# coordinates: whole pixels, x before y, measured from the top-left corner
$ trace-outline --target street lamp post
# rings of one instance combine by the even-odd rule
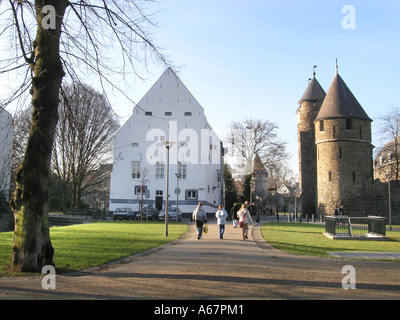
[[[169,188],[169,151],[172,146],[173,146],[174,142],[172,141],[165,141],[163,142],[167,150],[167,158],[166,177],[166,192],[165,211],[165,236],[168,237],[168,208]]]
[[[179,186],[180,173],[175,173],[175,174],[177,178],[177,187],[175,191],[176,197],[177,197],[176,200],[176,221],[178,221],[178,210],[179,206],[178,203],[180,191]]]
[[[222,201],[221,201],[220,197],[221,199],[221,193],[220,186],[222,175],[221,170],[219,169],[217,169],[217,180],[218,184],[217,191],[217,197],[218,205],[220,205]]]
[[[302,191],[303,190],[301,190],[298,188],[296,188],[294,193],[295,199],[295,223],[297,220],[297,197],[298,193],[300,195]],[[300,222],[302,222],[302,216],[300,216]]]

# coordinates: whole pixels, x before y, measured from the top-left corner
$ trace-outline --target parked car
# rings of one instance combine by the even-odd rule
[[[158,209],[151,206],[147,207],[144,207],[142,212],[141,217],[143,220],[157,220],[159,219],[159,215],[160,213]],[[140,219],[140,214],[138,211],[136,214],[136,217]]]
[[[168,218],[174,220],[176,220],[176,207],[172,207],[168,209]],[[159,214],[159,220],[165,220],[165,211],[161,211]],[[180,209],[178,207],[178,221],[182,221],[182,213]]]
[[[129,220],[133,220],[134,218],[134,213],[132,209],[130,208],[117,208],[113,213],[113,220],[118,220],[116,219],[122,220],[124,219]]]

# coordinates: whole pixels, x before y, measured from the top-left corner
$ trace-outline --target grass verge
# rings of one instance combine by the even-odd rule
[[[350,240],[332,240],[323,235],[325,231],[325,225],[320,225],[297,223],[268,223],[263,225],[261,229],[264,239],[268,242],[275,248],[282,251],[296,254],[327,257],[331,256],[326,252],[344,252],[348,251],[357,252],[400,252],[400,232],[388,231],[386,235],[390,240],[384,241]],[[400,260],[390,260],[399,262]]]
[[[169,222],[168,233],[168,237],[165,237],[165,226],[163,222],[146,222],[110,221],[108,222],[99,222],[91,224],[85,224],[51,228],[50,233],[53,246],[55,250],[54,259],[57,270],[62,271],[75,271],[97,266],[148,250],[152,248],[160,246],[180,238],[188,229],[188,225],[181,223]],[[0,276],[11,276],[4,270],[9,267],[11,259],[13,232],[0,233]]]

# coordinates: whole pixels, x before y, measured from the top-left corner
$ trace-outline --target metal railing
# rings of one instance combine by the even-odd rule
[[[325,229],[326,233],[332,236],[337,237],[385,237],[386,235],[385,217],[372,216],[364,217],[336,216],[325,216]]]

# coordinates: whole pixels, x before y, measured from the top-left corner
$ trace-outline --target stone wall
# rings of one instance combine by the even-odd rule
[[[364,216],[367,209],[367,201],[373,192],[372,151],[370,121],[352,119],[352,130],[346,129],[346,119],[339,118],[324,120],[323,126],[318,120],[315,124],[317,151],[317,171],[318,215],[329,215],[333,214],[336,206],[343,206],[346,214],[354,216]]]
[[[389,207],[388,184],[384,183],[379,180],[375,180],[373,186],[373,191],[370,197],[366,201],[366,210],[365,215],[369,215],[386,216],[386,224],[389,224]],[[392,224],[400,224],[400,186],[396,186],[395,182],[391,181],[391,208]]]

